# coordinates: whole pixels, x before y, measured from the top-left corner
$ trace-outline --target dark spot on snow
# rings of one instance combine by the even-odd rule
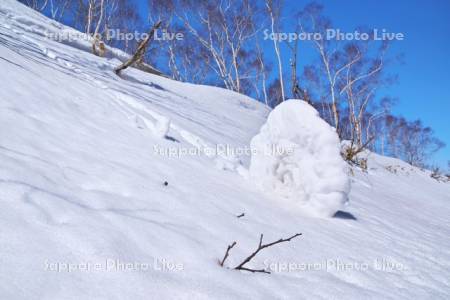
[[[168,140],[174,142],[179,143],[181,142],[177,139],[171,136],[167,136],[167,134],[164,138]]]
[[[244,107],[246,109],[253,110],[256,108],[251,104],[243,101],[239,101],[240,106]]]
[[[152,83],[147,83],[147,85],[156,89],[160,90],[165,91],[165,90],[162,86],[151,82]]]
[[[164,183],[164,186],[168,186],[168,182],[166,180]]]
[[[349,220],[357,220],[357,219],[353,214],[346,212],[338,210],[333,217],[334,218]]]

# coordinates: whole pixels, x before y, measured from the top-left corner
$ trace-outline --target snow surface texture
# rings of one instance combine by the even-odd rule
[[[314,108],[302,100],[288,100],[279,105],[269,114],[268,119],[261,129],[260,133],[253,138],[251,142],[252,155],[250,167],[250,175],[253,181],[257,182],[265,191],[269,191],[291,200],[290,206],[298,205],[304,211],[316,216],[325,217],[331,217],[340,209],[346,201],[349,190],[349,182],[346,165],[340,155],[340,143],[335,130],[322,119]]]
[[[81,42],[70,44],[49,40],[41,33],[48,28],[56,31],[73,31],[12,0],[0,0],[0,299],[297,299],[448,299],[450,271],[450,185],[430,179],[430,172],[414,168],[401,161],[371,154],[367,173],[354,169],[349,206],[332,218],[310,218],[299,214],[298,210],[263,192],[239,174],[245,175],[250,159],[245,156],[211,152],[217,143],[246,148],[267,119],[269,108],[247,97],[222,89],[177,82],[131,69],[125,71],[121,79],[112,70],[119,63],[115,60],[96,57],[89,53],[90,46]],[[264,250],[253,259],[249,267],[270,269],[272,274],[255,274],[231,270],[257,248],[260,233],[264,233],[264,242],[271,242],[298,232],[304,233],[300,238]],[[137,121],[135,117],[146,118],[154,125],[157,119],[170,121],[169,130],[164,138]],[[160,150],[195,148],[196,155],[168,155]],[[237,241],[223,269],[217,264],[232,241]],[[123,263],[131,264],[131,268],[124,268]]]

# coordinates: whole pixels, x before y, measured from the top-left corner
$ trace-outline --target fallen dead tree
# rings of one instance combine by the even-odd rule
[[[158,75],[162,75],[162,73],[154,68],[144,63],[143,62],[144,56],[148,48],[150,42],[156,30],[160,27],[162,22],[158,20],[158,22],[154,24],[149,33],[144,39],[140,41],[135,52],[130,59],[129,59],[116,68],[114,70],[117,75],[120,75],[120,72],[126,69],[131,66],[146,72]]]

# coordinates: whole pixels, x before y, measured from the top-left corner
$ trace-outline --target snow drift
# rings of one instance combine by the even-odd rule
[[[267,121],[262,127],[260,133],[251,140],[252,155],[250,169],[250,177],[263,189],[289,199],[303,210],[315,216],[328,217],[333,216],[342,206],[346,201],[349,190],[349,181],[346,170],[346,165],[340,155],[339,139],[334,129],[324,121],[313,107],[301,100],[288,100],[277,106],[270,114]]]

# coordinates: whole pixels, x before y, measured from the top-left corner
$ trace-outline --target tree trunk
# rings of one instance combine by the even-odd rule
[[[158,21],[152,28],[149,33],[147,37],[140,42],[135,53],[134,54],[130,59],[119,66],[114,70],[117,75],[119,75],[121,71],[137,63],[142,60],[148,47],[149,43],[155,32],[160,26],[162,22]]]

